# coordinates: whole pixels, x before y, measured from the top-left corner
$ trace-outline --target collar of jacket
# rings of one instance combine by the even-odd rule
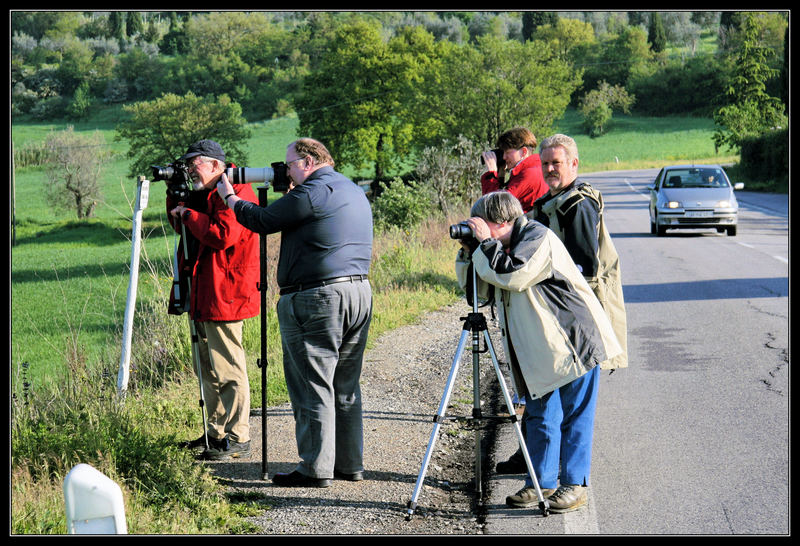
[[[519,240],[521,236],[521,232],[524,227],[528,224],[529,220],[524,214],[516,219],[514,221],[512,228],[511,236],[509,240],[509,248],[514,246]]]
[[[534,168],[541,165],[540,158],[538,154],[531,154],[522,160],[516,165],[512,168],[510,172],[510,176],[516,176],[521,170],[529,168]]]

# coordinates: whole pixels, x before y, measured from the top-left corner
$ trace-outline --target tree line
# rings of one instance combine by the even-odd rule
[[[122,103],[130,115],[148,119],[141,104],[185,102],[220,105],[225,111],[219,122],[256,121],[296,114],[302,131],[326,142],[340,163],[358,168],[373,166],[376,180],[383,179],[414,152],[447,140],[491,143],[511,125],[526,125],[537,134],[546,134],[570,104],[582,112],[587,133],[595,136],[606,131],[614,110],[650,115],[690,114],[715,117],[720,127],[717,145],[737,147],[741,141],[784,123],[788,98],[788,12],[536,12],[32,12],[12,11],[11,114],[38,119],[82,119],[102,105]]]

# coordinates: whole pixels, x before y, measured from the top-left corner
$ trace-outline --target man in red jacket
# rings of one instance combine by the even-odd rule
[[[487,169],[481,178],[482,194],[505,189],[516,197],[520,202],[525,213],[531,210],[535,201],[550,190],[542,175],[540,156],[535,153],[537,145],[537,140],[531,131],[523,127],[515,127],[500,135],[497,141],[497,148],[502,150],[505,169],[509,174],[507,182],[503,183],[503,176],[498,171],[498,159],[494,151],[483,152],[482,157]]]
[[[242,336],[243,320],[258,315],[260,306],[257,283],[259,279],[259,244],[257,234],[242,226],[214,189],[226,167],[224,150],[214,140],[201,140],[191,145],[180,161],[186,164],[194,189],[185,202],[179,202],[168,192],[167,207],[170,224],[180,233],[183,225],[191,249],[189,259],[181,261],[180,268],[191,281],[188,310],[196,328],[203,392],[208,419],[207,430],[209,447],[202,452],[203,458],[217,460],[247,456],[250,448],[249,426],[250,392]],[[256,196],[249,184],[235,184],[233,189],[238,197],[256,203]],[[198,451],[205,446],[205,435],[182,446]]]

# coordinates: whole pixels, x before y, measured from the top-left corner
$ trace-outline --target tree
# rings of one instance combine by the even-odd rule
[[[144,30],[144,24],[142,18],[141,13],[136,11],[131,11],[127,13],[126,22],[126,32],[127,36],[133,38],[134,36],[143,34]]]
[[[537,135],[549,132],[553,123],[563,115],[572,94],[579,84],[582,72],[558,57],[558,53],[539,39],[522,43],[516,40],[503,40],[490,36],[479,37],[476,46],[449,44],[443,51],[438,63],[430,66],[436,72],[426,76],[424,85],[416,89],[415,105],[427,116],[427,124],[435,129],[438,138],[456,139],[461,135],[476,143],[494,143],[501,133],[515,126],[524,125]]]
[[[295,97],[294,104],[300,121],[299,132],[317,139],[325,143],[338,163],[346,164],[358,169],[374,165],[376,181],[386,177],[386,173],[411,153],[419,130],[426,130],[414,122],[418,115],[410,98],[414,88],[421,80],[422,69],[429,61],[434,42],[432,35],[419,27],[407,27],[386,43],[382,38],[379,29],[363,20],[339,28],[318,65],[305,80],[302,92]]]
[[[424,181],[424,187],[431,196],[431,201],[437,204],[440,211],[446,216],[456,211],[459,206],[473,203],[480,195],[480,187],[477,183],[483,170],[476,158],[486,149],[460,135],[453,143],[447,138],[438,146],[426,147],[421,153],[414,172],[420,181]]]
[[[587,93],[582,100],[579,109],[584,118],[583,124],[592,138],[600,136],[606,132],[607,126],[612,117],[613,109],[619,109],[628,114],[635,100],[634,96],[628,94],[624,87],[618,85],[612,86],[601,80],[599,87]]]
[[[592,24],[576,19],[558,18],[555,22],[539,26],[534,33],[534,38],[544,41],[549,51],[555,52],[558,58],[564,61],[575,62],[573,52],[577,50],[584,50],[597,42]]]
[[[46,199],[53,209],[59,210],[63,208],[74,209],[79,220],[91,217],[98,202],[101,198],[101,193],[99,181],[102,170],[108,158],[104,137],[98,132],[86,136],[75,133],[71,125],[66,130],[50,133],[45,142],[48,157],[47,174]]]
[[[650,44],[651,50],[655,53],[661,53],[666,47],[666,36],[660,12],[653,12],[650,16],[650,21],[648,29],[648,43]]]
[[[116,39],[121,43],[123,43],[126,37],[126,25],[125,21],[127,13],[119,11],[110,11],[109,17],[110,37]]]
[[[522,15],[522,35],[523,41],[532,40],[537,30],[540,26],[547,25],[555,26],[559,19],[558,14],[554,12],[530,11],[525,11]]]
[[[123,108],[131,117],[117,126],[116,141],[127,140],[129,145],[127,157],[132,160],[130,173],[133,177],[149,172],[149,165],[165,165],[183,154],[189,145],[201,139],[212,139],[220,143],[226,153],[226,159],[240,165],[247,165],[247,155],[243,148],[250,136],[245,120],[241,115],[241,107],[226,96],[222,96],[215,100],[196,97],[193,93],[189,92],[183,96],[168,94],[149,102],[140,102]]]
[[[74,119],[81,119],[88,116],[92,103],[93,102],[89,92],[89,86],[88,82],[82,82],[75,91],[73,98],[67,109],[67,114]]]
[[[766,93],[766,82],[777,73],[776,69],[770,68],[769,60],[776,52],[759,44],[759,28],[755,15],[748,13],[742,23],[740,44],[735,56],[735,61],[732,79],[726,93],[729,103],[715,111],[714,122],[718,126],[712,138],[717,149],[723,146],[733,150],[739,149],[745,138],[758,136],[774,128],[785,126],[785,118],[780,100]]]

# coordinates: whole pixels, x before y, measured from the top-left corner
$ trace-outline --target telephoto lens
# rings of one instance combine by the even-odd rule
[[[465,239],[472,236],[472,230],[467,222],[462,222],[457,224],[451,225],[449,229],[451,239]]]

